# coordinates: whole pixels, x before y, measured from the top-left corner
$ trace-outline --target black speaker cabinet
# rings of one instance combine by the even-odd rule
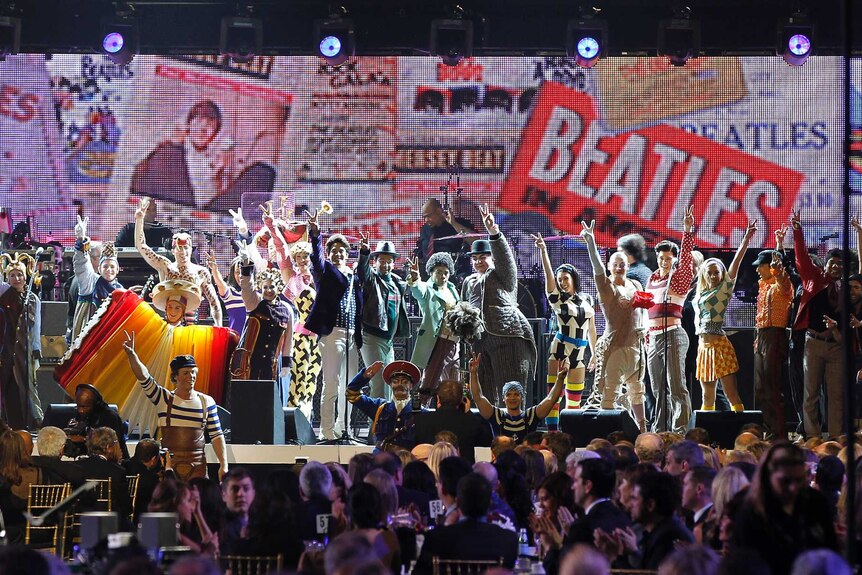
[[[283,408],[285,433],[284,440],[285,444],[313,445],[317,443],[317,438],[315,435],[311,424],[302,412],[297,408],[290,407],[288,408]]]
[[[574,447],[584,447],[592,440],[596,438],[606,438],[611,432],[622,431],[629,440],[633,442],[639,433],[637,425],[627,412],[622,410],[581,410],[565,409],[560,412],[559,421],[560,429],[572,436]]]
[[[735,439],[743,426],[750,423],[763,424],[763,416],[761,411],[747,410],[742,412],[722,411],[694,411],[692,426],[707,429],[712,443],[718,443],[722,448],[729,449],[734,447]]]
[[[138,538],[142,546],[148,549],[158,549],[162,547],[173,546],[178,545],[179,521],[177,513],[161,512],[154,512],[152,513],[142,513],[138,521]]]
[[[231,444],[254,444],[283,445],[285,441],[285,422],[278,383],[272,380],[233,380],[230,387],[231,433]]]

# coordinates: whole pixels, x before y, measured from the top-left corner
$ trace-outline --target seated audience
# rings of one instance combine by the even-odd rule
[[[220,535],[220,550],[222,555],[234,555],[245,530],[249,522],[250,510],[256,496],[255,482],[247,470],[241,467],[231,467],[221,480],[221,493],[225,508],[225,514]]]
[[[397,535],[392,530],[386,529],[386,521],[385,504],[378,489],[368,481],[366,476],[366,482],[355,485],[348,494],[347,511],[351,530],[360,532],[367,537],[379,560],[394,573],[401,572],[401,551]]]
[[[67,439],[65,432],[60,428],[52,426],[44,426],[37,435],[37,444],[38,456],[31,456],[33,463],[42,469],[44,482],[53,484],[70,483],[73,488],[78,487],[84,483],[85,478],[82,467],[74,461],[62,459]]]
[[[439,404],[436,411],[415,415],[415,433],[416,443],[437,443],[436,434],[444,430],[452,432],[457,439],[459,453],[471,462],[475,461],[475,446],[490,447],[492,438],[492,434],[489,424],[482,418],[469,410],[465,412],[463,402],[463,391],[460,383],[456,381],[443,381],[438,388],[437,393]]]
[[[121,525],[128,523],[128,519],[133,512],[125,470],[120,464],[120,450],[117,435],[113,429],[105,427],[93,429],[89,434],[86,444],[89,455],[77,460],[87,479],[111,479],[111,510],[119,513]]]
[[[134,517],[136,518],[145,511],[155,489],[160,480],[159,474],[162,468],[162,463],[159,443],[152,439],[141,439],[135,447],[134,456],[122,463],[128,476],[138,475],[137,492],[134,507]]]
[[[329,497],[332,484],[332,477],[330,471],[324,464],[314,461],[310,461],[303,466],[300,475],[300,493],[301,501],[297,508],[298,537],[303,541],[312,540],[325,541],[329,536],[329,519],[332,515],[332,505]],[[318,521],[318,516],[323,516],[328,519],[324,522]],[[363,482],[353,477],[353,485]]]

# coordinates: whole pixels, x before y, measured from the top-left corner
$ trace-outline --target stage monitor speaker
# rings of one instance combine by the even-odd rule
[[[54,336],[65,335],[66,331],[66,324],[68,316],[68,302],[64,301],[41,301],[41,333],[38,335]]]
[[[177,513],[169,512],[153,512],[151,513],[142,513],[138,521],[138,538],[142,546],[148,549],[157,549],[164,547],[176,546],[178,544],[179,522]]]
[[[62,429],[67,428],[69,423],[77,414],[77,407],[75,403],[65,404],[51,403],[44,409],[43,426],[53,426]],[[110,403],[109,407],[114,411],[118,413],[118,406]]]
[[[233,380],[230,387],[231,431],[231,444],[252,444],[281,445],[285,442],[284,416],[278,382],[271,380]]]
[[[314,433],[312,426],[304,414],[297,408],[290,407],[288,408],[283,408],[285,433],[284,439],[286,444],[313,445],[317,443],[317,438]]]
[[[721,411],[695,411],[691,426],[705,429],[709,434],[711,443],[726,449],[734,449],[735,439],[744,425],[754,423],[763,426],[763,416],[761,411],[747,410],[743,412]]]
[[[107,538],[111,534],[119,532],[119,515],[115,512],[86,512],[80,514],[80,526],[81,546],[85,549],[91,549],[97,546],[102,540]]]
[[[39,397],[42,405],[53,404],[62,404],[71,401],[63,388],[58,384],[54,378],[54,366],[49,367],[43,364],[36,372],[36,380]]]
[[[632,443],[638,435],[638,426],[625,410],[595,410],[565,409],[560,412],[559,419],[560,429],[572,437],[574,446],[580,448],[584,447],[592,440],[596,438],[606,438],[610,433],[621,430]]]

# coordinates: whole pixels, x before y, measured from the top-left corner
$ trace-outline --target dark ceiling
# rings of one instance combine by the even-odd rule
[[[135,0],[119,4],[130,5],[140,27],[140,53],[214,53],[218,51],[220,23],[222,16],[253,15],[263,21],[263,52],[273,54],[313,54],[313,20],[344,11],[355,23],[357,54],[378,55],[384,54],[415,55],[428,53],[430,20],[447,17],[456,10],[475,23],[475,55],[565,54],[566,22],[595,7],[608,23],[609,54],[655,54],[659,21],[672,16],[681,7],[689,7],[691,18],[701,21],[703,54],[774,54],[778,23],[796,9],[806,10],[815,26],[814,54],[843,54],[842,0],[690,0],[594,0],[590,2],[539,0],[459,0],[448,2],[429,0],[367,0],[328,2],[321,0],[273,0],[216,2],[209,0]],[[0,0],[0,13],[22,18],[21,52],[69,52],[94,51],[101,39],[100,20],[114,12],[115,2],[101,0]],[[853,18],[854,53],[862,53],[862,4]]]

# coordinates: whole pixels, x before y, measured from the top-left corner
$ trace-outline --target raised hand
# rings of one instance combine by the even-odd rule
[[[371,379],[375,375],[382,369],[384,365],[382,361],[376,361],[367,368],[363,373],[364,378]]]
[[[238,248],[237,254],[241,259],[242,265],[247,265],[251,262],[251,258],[247,241],[241,241],[235,242]]]
[[[454,215],[451,210],[445,210],[443,213],[445,221],[449,223],[450,225],[454,225],[455,219]]]
[[[360,250],[362,251],[366,250],[370,250],[369,244],[369,240],[368,236],[365,232],[360,230],[359,232],[360,244]]]
[[[470,373],[477,373],[478,369],[481,359],[481,353],[473,353],[470,360],[468,365]]]
[[[694,213],[693,215],[694,206],[692,205],[686,209],[683,222],[684,231],[691,232],[693,228],[695,222]]]
[[[857,215],[853,215],[850,221],[850,222],[852,226],[856,231],[858,233],[862,233],[862,224],[859,219]]]
[[[479,206],[479,210],[484,225],[489,234],[494,235],[499,231],[495,222],[495,217],[491,212],[487,203]]]
[[[800,214],[799,210],[794,210],[791,217],[790,221],[791,225],[794,230],[801,230],[802,228]]]
[[[786,224],[782,222],[780,228],[776,229],[774,233],[776,241],[776,246],[780,249],[783,245],[786,234],[788,229]]]
[[[216,257],[214,251],[210,249],[206,253],[206,264],[210,269],[215,268],[217,269],[217,262]]]
[[[264,204],[258,206],[262,213],[262,220],[265,224],[269,225],[273,223],[272,208],[272,203],[273,202],[269,201]]]
[[[410,277],[411,281],[417,281],[420,277],[420,273],[419,260],[417,256],[416,258],[412,259],[408,258],[409,272]]]
[[[581,223],[582,227],[582,231],[580,232],[580,236],[586,239],[589,238],[594,238],[595,220],[591,220],[589,224],[583,221]]]
[[[544,240],[541,234],[530,234],[531,238],[534,240],[534,244],[538,249],[543,251],[546,250],[546,245]]]
[[[129,332],[124,330],[124,332],[126,339],[122,344],[123,348],[130,357],[136,355],[135,348],[135,331]]]
[[[770,267],[774,276],[781,276],[785,273],[785,269],[781,257],[777,251],[772,254],[772,258],[770,263]]]
[[[75,237],[82,240],[86,237],[88,224],[89,220],[89,216],[86,216],[82,219],[80,215],[76,215],[77,221],[75,228]]]
[[[139,219],[144,219],[149,206],[151,200],[146,197],[142,197],[139,202],[138,207],[136,210],[135,215],[136,220]]]
[[[310,233],[314,233],[316,234],[319,230],[318,218],[319,212],[316,208],[312,213],[307,210],[304,212],[307,218],[307,226]]]
[[[241,207],[238,207],[235,211],[230,209],[228,210],[233,220],[233,224],[240,234],[244,236],[248,234],[248,227],[243,215]]]
[[[749,240],[757,230],[757,220],[753,220],[748,223],[744,237]]]

